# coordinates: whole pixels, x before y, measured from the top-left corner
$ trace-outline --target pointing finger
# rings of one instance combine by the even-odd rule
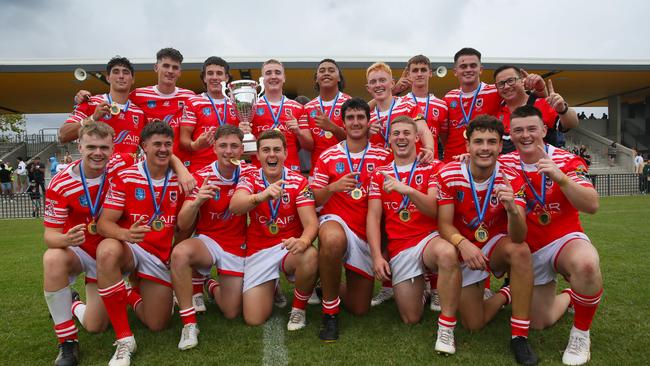
[[[548,94],[551,95],[556,92],[554,92],[553,84],[551,79],[549,79],[548,78],[547,83]]]
[[[537,145],[537,148],[542,152],[544,160],[545,159],[550,159],[550,158],[543,146]]]

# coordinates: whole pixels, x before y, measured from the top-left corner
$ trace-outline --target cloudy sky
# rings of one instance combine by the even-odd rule
[[[464,46],[472,46],[482,51],[485,59],[528,58],[619,60],[650,60],[650,48],[644,38],[650,34],[650,1],[558,0],[534,1],[494,0],[410,0],[327,0],[305,1],[274,0],[212,1],[122,0],[100,1],[62,0],[0,0],[0,60],[23,59],[81,59],[106,60],[117,54],[146,61],[152,60],[158,49],[168,46],[179,48],[187,60],[202,60],[211,55],[218,55],[227,59],[248,58],[262,59],[267,57],[319,59],[324,58],[376,60],[385,57],[404,59],[421,52],[431,57],[451,59],[456,50]],[[30,118],[30,130],[37,129],[46,122],[61,116]]]

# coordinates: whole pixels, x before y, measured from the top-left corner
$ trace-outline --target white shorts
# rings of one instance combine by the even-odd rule
[[[274,246],[257,252],[250,256],[246,256],[244,269],[243,292],[269,281],[274,280],[278,280],[280,276],[280,271],[284,272],[284,261],[289,253],[288,250],[282,247],[282,242]],[[291,276],[287,276],[288,280],[292,280]]]
[[[212,257],[212,265],[216,265],[219,274],[242,277],[244,276],[244,258],[225,251],[218,243],[208,236],[199,233],[195,238],[201,241]],[[205,276],[210,276],[211,266],[197,269],[197,272]]]
[[[403,250],[393,257],[390,261],[390,265],[392,276],[392,282],[393,286],[399,283],[424,274],[425,268],[422,259],[423,253],[430,240],[440,235],[435,230],[424,238],[413,247]]]
[[[582,232],[573,232],[563,236],[548,244],[532,254],[532,258],[534,275],[534,286],[543,285],[556,280],[557,274],[557,267],[556,269],[557,258],[560,253],[569,242],[580,239],[590,242],[589,238]]]
[[[141,278],[155,282],[168,287],[172,287],[170,271],[167,267],[159,258],[145,250],[136,244],[126,242],[133,254],[133,258],[137,274]]]
[[[326,214],[319,218],[320,225],[328,221],[335,221],[341,225],[346,235],[347,241],[347,249],[344,255],[343,260],[345,268],[361,275],[371,280],[374,280],[374,274],[371,255],[368,243],[360,238],[354,233],[340,216],[332,214]]]
[[[466,263],[461,263],[462,281],[462,287],[464,287],[475,284],[484,280],[490,276],[490,272],[483,270],[473,270],[468,267]],[[497,234],[484,245],[481,250],[486,256],[489,260],[495,246],[498,241],[506,236],[506,234]],[[501,277],[504,273],[494,273],[496,277]]]
[[[78,258],[81,265],[82,271],[85,275],[85,283],[96,283],[97,274],[96,269],[96,260],[93,258],[85,251],[81,247],[71,246],[67,248],[69,248],[76,256]],[[69,277],[69,284],[71,285],[75,283],[78,275],[74,275]]]

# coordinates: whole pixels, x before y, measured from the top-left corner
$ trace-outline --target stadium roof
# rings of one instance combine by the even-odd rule
[[[493,69],[505,64],[513,64],[552,79],[556,90],[573,106],[606,106],[608,97],[619,95],[622,102],[635,102],[643,100],[650,94],[650,61],[550,59],[494,59],[484,58],[483,63],[485,70],[481,78],[487,82],[492,82]],[[65,113],[71,110],[74,95],[78,89],[90,90],[93,94],[105,92],[108,86],[91,75],[84,81],[79,83],[73,76],[74,69],[80,67],[91,73],[104,71],[107,60],[77,59],[27,59],[23,60],[0,60],[0,113]],[[345,93],[356,96],[368,97],[365,87],[365,68],[378,59],[388,63],[394,68],[395,77],[399,77],[408,57],[373,58],[367,57],[339,57],[335,58],[342,68],[346,81]],[[311,97],[317,95],[312,83],[314,71],[320,59],[310,58],[285,58],[281,59],[285,66],[287,77],[285,92],[288,96],[305,95]],[[260,77],[259,66],[268,57],[228,57],[233,78],[240,79],[247,75],[254,79]],[[445,66],[450,70],[444,78],[433,78],[430,84],[432,92],[440,97],[458,85],[453,73],[451,59],[432,59],[432,67]],[[178,85],[198,92],[204,90],[198,74],[204,59],[186,59],[183,64],[183,73]],[[149,59],[132,59],[136,72],[136,87],[156,84],[156,76],[153,70],[153,62]]]

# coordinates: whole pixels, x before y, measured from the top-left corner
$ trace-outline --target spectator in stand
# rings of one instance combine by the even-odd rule
[[[59,164],[59,163],[56,156],[54,155],[53,155],[49,158],[50,166],[50,170],[51,176],[53,176],[58,172],[57,167]]]
[[[41,190],[42,194],[46,193],[45,192],[45,165],[40,161],[40,157],[36,156],[33,160],[31,167],[31,172],[34,176],[29,181],[33,180]]]
[[[608,119],[608,115],[606,113],[603,113],[602,117],[601,115],[601,119]]]
[[[586,115],[585,115],[584,111],[579,114],[579,119],[587,119]]]
[[[1,190],[3,199],[11,198],[12,200],[13,196],[12,175],[12,171],[8,168],[4,162],[0,162],[0,178]]]
[[[57,165],[56,168],[56,173],[57,173],[66,169],[73,161],[72,157],[70,154],[66,154],[63,159],[63,162]]]
[[[17,158],[18,161],[17,168],[15,171],[17,179],[16,180],[16,193],[22,193],[26,191],[28,186],[27,181],[27,173],[26,164],[21,156]]]
[[[588,119],[593,120],[597,119],[596,118],[593,113],[591,113],[588,118]]]

